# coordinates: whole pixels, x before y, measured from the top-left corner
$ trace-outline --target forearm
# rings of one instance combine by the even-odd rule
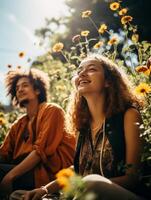
[[[9,172],[8,172],[7,176],[9,176],[13,179],[12,180],[16,178],[17,177],[18,177],[34,168],[39,162],[40,161],[40,157],[38,155],[35,150],[33,151],[20,163],[16,166]]]
[[[133,188],[137,182],[138,181],[138,177],[133,175],[129,176],[131,175],[123,175],[125,176],[115,177],[110,179],[111,181],[123,187],[128,188]]]

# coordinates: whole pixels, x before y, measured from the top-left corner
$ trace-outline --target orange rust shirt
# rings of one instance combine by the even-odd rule
[[[38,113],[36,117],[36,121],[32,120],[30,123],[27,115],[23,116],[13,124],[3,143],[0,148],[0,155],[6,159],[14,161],[20,159],[24,155],[28,155],[32,150],[36,150],[37,154],[40,156],[41,160],[35,167],[34,169],[35,183],[35,187],[39,187],[46,184],[54,179],[55,179],[55,175],[60,169],[68,167],[73,164],[73,161],[75,149],[75,137],[71,135],[67,134],[64,128],[64,112],[58,105],[54,104],[42,103],[39,107]],[[28,122],[28,129],[29,137],[25,143],[22,136],[24,130]],[[33,134],[33,126],[35,126],[35,134]],[[35,141],[33,143],[33,137],[35,137]]]

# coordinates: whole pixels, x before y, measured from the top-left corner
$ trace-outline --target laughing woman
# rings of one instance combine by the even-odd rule
[[[93,55],[86,58],[82,61],[74,78],[75,86],[75,91],[71,98],[68,110],[68,122],[67,127],[68,131],[72,132],[77,134],[77,144],[76,153],[74,161],[74,171],[83,176],[86,183],[88,191],[94,191],[97,195],[96,199],[103,199],[110,200],[121,199],[125,200],[127,199],[136,200],[143,199],[140,195],[136,195],[139,184],[139,178],[141,154],[143,145],[140,136],[140,131],[139,127],[142,122],[139,110],[139,102],[130,90],[130,85],[127,81],[124,72],[120,71],[118,67],[111,61],[103,56]],[[59,190],[59,187],[56,181],[50,183],[43,188],[36,189],[26,193],[24,200],[35,199],[33,200],[40,199],[46,192],[53,193]]]

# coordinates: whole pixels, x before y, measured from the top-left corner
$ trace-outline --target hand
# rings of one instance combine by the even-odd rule
[[[29,191],[24,194],[24,198],[22,199],[27,200],[39,200],[46,194],[44,190],[41,188],[37,188],[39,189],[35,189],[31,191]]]
[[[7,195],[5,194],[9,195],[12,191],[12,181],[13,181],[12,177],[8,174],[6,174],[6,177],[5,175],[0,184],[0,194]]]

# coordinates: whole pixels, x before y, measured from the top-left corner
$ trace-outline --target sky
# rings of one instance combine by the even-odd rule
[[[43,48],[39,46],[39,39],[34,34],[35,30],[45,25],[45,18],[49,18],[55,17],[64,16],[68,14],[68,9],[65,5],[63,0],[0,0],[0,102],[4,104],[9,104],[9,99],[6,94],[4,83],[4,78],[9,69],[7,65],[11,65],[14,70],[18,66],[23,66],[29,68],[31,62],[27,62],[28,58],[31,58],[31,61],[39,55],[40,55],[44,52]],[[21,52],[25,52],[25,57],[21,58],[17,55]]]

